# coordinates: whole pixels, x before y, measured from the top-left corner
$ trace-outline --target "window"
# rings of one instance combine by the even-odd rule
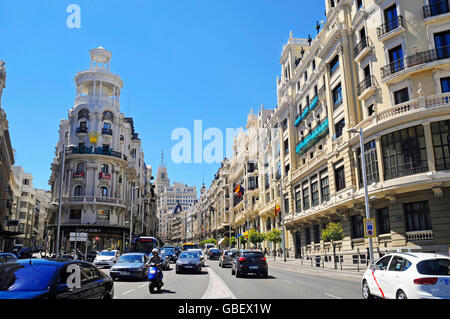
[[[386,135],[381,137],[383,161],[385,173],[385,180],[416,174],[428,171],[428,167],[427,156],[424,133],[424,129],[422,125],[418,126],[412,127]]]
[[[390,234],[391,230],[390,227],[389,212],[387,207],[385,208],[377,209],[376,212],[376,218],[378,227],[378,234]]]
[[[83,196],[83,187],[79,185],[75,187],[74,192],[74,196]]]
[[[363,1],[362,0],[358,0],[356,1],[357,9],[358,10],[360,10],[361,9],[363,5]]]
[[[393,30],[399,26],[399,23],[397,13],[397,8],[395,4],[394,5],[384,10],[384,14],[386,29],[386,33],[391,31],[392,30]]]
[[[440,59],[445,59],[450,57],[450,32],[448,29],[447,31],[438,33],[434,35],[436,50],[437,48],[437,58]]]
[[[77,263],[80,267],[81,273],[81,284],[84,285],[88,284],[90,282],[100,279],[100,275],[96,268],[93,266],[82,263]]]
[[[409,95],[408,88],[405,88],[394,92],[394,102],[396,105],[399,104],[409,101]]]
[[[79,173],[83,172],[85,171],[85,167],[84,163],[78,163],[76,168],[76,172]]]
[[[333,90],[332,92],[334,109],[335,109],[341,105],[342,105],[343,101],[342,92],[342,86],[340,82]]]
[[[29,179],[24,179],[23,181],[23,185],[29,185]]]
[[[387,268],[392,257],[393,256],[386,256],[382,258],[377,262],[376,261],[375,267],[376,265],[376,269],[381,270],[387,270]]]
[[[295,192],[295,209],[298,214],[301,210],[301,189],[302,188],[298,187]]]
[[[450,170],[450,153],[449,149],[450,139],[450,120],[432,123],[431,124],[431,129],[434,151],[436,167],[436,170],[440,171],[445,170]]]
[[[108,210],[100,210],[98,211],[98,215],[97,219],[100,221],[109,221],[110,219],[110,211]]]
[[[305,230],[305,235],[306,245],[310,245],[311,243],[311,228],[309,227],[308,226]]]
[[[442,94],[443,93],[449,93],[450,91],[450,77],[448,77],[440,79],[441,87]]]
[[[363,238],[364,236],[364,232],[363,217],[360,215],[356,215],[351,217],[352,227],[352,238]]]
[[[368,116],[370,116],[374,114],[374,106],[373,104],[369,106],[368,109]]]
[[[289,154],[289,141],[288,139],[284,141],[284,154],[287,155]]]
[[[406,221],[407,231],[409,232],[413,231],[432,230],[431,219],[429,210],[428,201],[419,202],[404,204],[405,217]]]
[[[107,198],[108,196],[108,188],[106,187],[101,187],[101,192],[102,198]]]
[[[102,164],[101,168],[101,172],[105,174],[108,174],[109,170],[109,166],[106,164]]]
[[[336,55],[330,63],[329,65],[330,67],[330,75],[332,76],[339,67],[339,55]]]
[[[345,128],[345,120],[344,118],[335,124],[335,138],[340,138],[338,137],[342,136],[344,128]]]
[[[401,45],[400,45],[388,51],[389,59],[390,63],[388,73],[391,74],[395,73],[404,69],[405,68],[403,56],[403,50]]]
[[[376,147],[376,141],[372,140],[364,145],[365,153],[364,151],[366,171],[367,183],[371,184],[375,182],[379,182],[379,176],[378,163]],[[361,164],[361,152],[358,148],[358,161],[359,181],[360,185],[363,185],[362,162]]]
[[[81,218],[81,209],[70,209],[70,219],[73,220],[80,220]]]
[[[319,205],[319,190],[318,181],[316,181],[311,184],[312,206],[316,206]]]
[[[335,166],[335,174],[336,190],[337,192],[346,188],[345,179],[345,174],[344,165],[342,165],[338,167]]]
[[[314,225],[313,227],[314,239],[314,243],[320,243],[321,240],[320,235],[320,226],[318,225]]]
[[[404,258],[400,256],[396,256],[396,255],[392,257],[392,260],[389,266],[389,271],[404,271],[408,269],[412,264],[411,262]]]
[[[307,187],[308,183],[307,181],[303,183],[303,209],[306,210],[310,208],[309,195],[309,187]]]
[[[330,197],[329,184],[329,180],[328,176],[324,176],[326,177],[322,177],[321,182],[321,195],[322,203],[329,201]]]

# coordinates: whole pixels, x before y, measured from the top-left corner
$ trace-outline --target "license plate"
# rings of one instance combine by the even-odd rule
[[[156,270],[150,270],[151,275],[152,274],[155,274],[156,272]]]
[[[256,266],[249,266],[249,269],[257,269],[260,267]]]
[[[188,265],[186,265],[185,268],[194,268],[194,266]]]
[[[127,272],[120,272],[120,275],[125,275],[123,276],[128,275],[131,273]]]

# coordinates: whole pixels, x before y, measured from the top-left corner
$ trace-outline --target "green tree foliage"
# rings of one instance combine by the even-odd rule
[[[330,222],[327,226],[322,232],[321,236],[323,241],[326,242],[335,241],[339,241],[343,239],[344,238],[344,234],[341,223],[337,222]]]
[[[272,230],[266,233],[265,236],[266,240],[273,243],[279,243],[282,241],[281,236],[281,231],[277,229],[272,229]]]
[[[250,242],[256,246],[257,246],[257,244],[262,242],[264,241],[266,236],[263,234],[254,229],[250,229],[249,234],[249,238],[248,238]]]

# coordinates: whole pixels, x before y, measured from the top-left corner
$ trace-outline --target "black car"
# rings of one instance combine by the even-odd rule
[[[207,255],[208,259],[213,260],[219,260],[219,259],[221,255],[221,251],[218,249],[213,248],[209,249],[209,250]]]
[[[0,265],[0,299],[33,299],[37,298],[54,299],[112,299],[114,292],[112,279],[90,263],[80,261],[56,259],[22,259],[12,263],[5,263]]]
[[[258,250],[239,250],[233,259],[232,266],[232,275],[236,275],[238,278],[245,274],[253,273],[258,274],[265,278],[269,277],[268,276],[268,267],[266,259],[263,252]]]

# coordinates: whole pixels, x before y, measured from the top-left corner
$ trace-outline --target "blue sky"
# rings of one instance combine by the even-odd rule
[[[121,112],[134,118],[136,130],[142,140],[146,164],[154,166],[154,176],[164,149],[170,180],[200,187],[203,177],[208,187],[219,164],[174,164],[169,156],[176,142],[170,139],[173,130],[180,127],[189,129],[193,134],[194,120],[203,120],[203,131],[212,126],[223,130],[244,126],[250,107],[255,111],[263,104],[270,109],[276,105],[276,78],[280,71],[279,59],[283,44],[287,41],[291,29],[295,38],[305,38],[316,33],[314,27],[317,20],[324,20],[324,1],[284,0],[166,0],[162,1],[144,0],[62,0],[24,1],[0,1],[0,58],[6,62],[8,76],[2,105],[7,114],[13,147],[16,151],[16,163],[34,175],[34,187],[49,189],[50,165],[53,160],[60,120],[66,118],[75,98],[74,76],[76,72],[90,68],[89,50],[101,46],[112,52],[111,71],[120,75],[124,83],[121,98]],[[71,4],[77,4],[81,9],[81,29],[69,29],[65,23],[69,15],[65,9]]]

